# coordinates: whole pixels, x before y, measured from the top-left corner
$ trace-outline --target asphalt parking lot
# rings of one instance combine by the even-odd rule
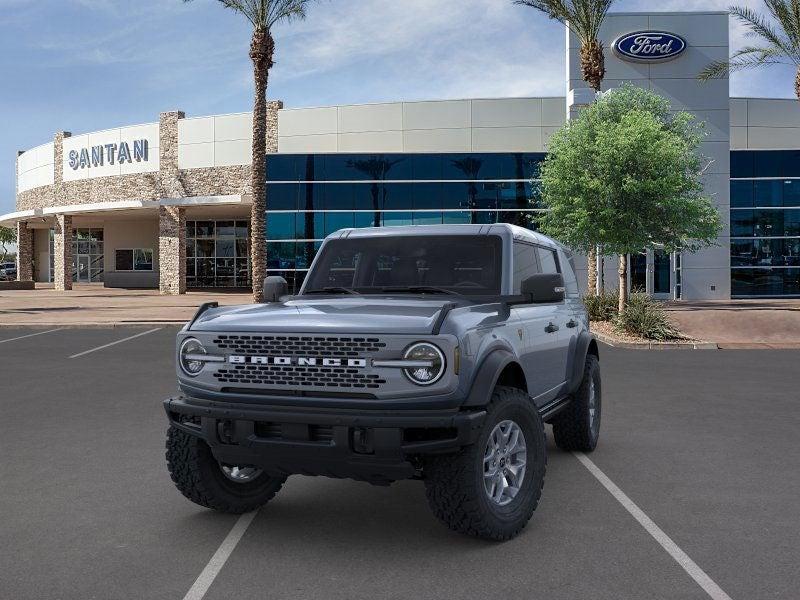
[[[184,598],[239,519],[193,506],[175,490],[165,469],[163,444],[166,422],[160,401],[175,391],[172,354],[175,328],[0,330],[0,548],[0,599]],[[557,450],[550,439],[548,470],[541,505],[523,534],[507,544],[488,543],[451,533],[430,515],[420,482],[402,482],[385,489],[351,481],[292,477],[273,502],[260,510],[212,582],[204,598],[336,599],[391,598],[660,599],[726,597],[706,592],[576,456]],[[800,351],[626,351],[603,347],[604,411],[600,445],[589,459],[725,594],[734,599],[797,598],[800,593]]]

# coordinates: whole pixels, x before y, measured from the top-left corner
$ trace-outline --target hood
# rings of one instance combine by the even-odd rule
[[[294,300],[277,303],[216,308],[206,311],[191,325],[191,331],[226,332],[267,332],[356,334],[360,333],[391,334],[430,334],[442,306],[454,300],[450,298],[432,299],[399,299],[367,297],[342,297]]]

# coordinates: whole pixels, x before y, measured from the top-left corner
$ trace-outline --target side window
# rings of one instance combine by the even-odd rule
[[[535,274],[540,272],[535,246],[529,244],[518,242],[514,242],[514,271],[513,294],[520,294],[522,281]]]
[[[542,273],[560,273],[559,266],[555,251],[538,246],[536,248],[538,255]]]
[[[577,279],[575,273],[574,259],[571,253],[566,251],[561,255],[566,257],[566,261],[561,262],[566,291],[567,296],[577,298],[580,294]]]

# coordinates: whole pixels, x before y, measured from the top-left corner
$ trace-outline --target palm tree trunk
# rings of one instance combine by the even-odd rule
[[[800,68],[798,68],[795,80],[795,90],[796,96],[800,101]]]
[[[587,84],[596,92],[600,92],[602,81],[605,75],[604,56],[602,44],[597,40],[593,40],[582,44],[580,51],[580,61],[582,77]]]
[[[266,238],[265,217],[267,205],[266,197],[266,98],[269,70],[272,66],[272,59],[274,51],[274,42],[269,31],[256,29],[253,34],[250,51],[250,56],[253,62],[255,91],[253,115],[252,164],[252,176],[251,183],[252,195],[251,218],[251,261],[253,301],[258,304],[264,301],[263,286],[266,275]]]
[[[584,80],[595,92],[599,92],[605,73],[603,48],[601,43],[597,40],[593,40],[582,44],[580,52],[580,60],[582,76]],[[587,257],[588,263],[587,267],[588,279],[588,294],[594,297],[597,293],[597,283],[598,279],[597,264],[597,255],[596,248],[593,247],[589,252]]]
[[[627,255],[619,255],[619,262],[618,270],[619,278],[619,298],[618,311],[621,315],[627,304],[628,298],[627,275]]]

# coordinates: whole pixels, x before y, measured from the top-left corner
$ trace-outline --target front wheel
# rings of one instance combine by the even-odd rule
[[[474,536],[499,541],[511,539],[519,533],[531,518],[541,496],[546,466],[546,439],[541,418],[530,397],[524,392],[515,388],[497,387],[494,392],[481,433],[476,443],[463,449],[456,454],[428,458],[423,468],[428,502],[435,515],[451,529]]]
[[[172,426],[168,430],[166,449],[167,466],[173,481],[180,492],[191,501],[202,506],[225,513],[240,514],[255,510],[273,498],[286,480],[281,477],[271,477],[256,467],[248,466],[222,465],[214,457],[208,445],[201,439]]]

